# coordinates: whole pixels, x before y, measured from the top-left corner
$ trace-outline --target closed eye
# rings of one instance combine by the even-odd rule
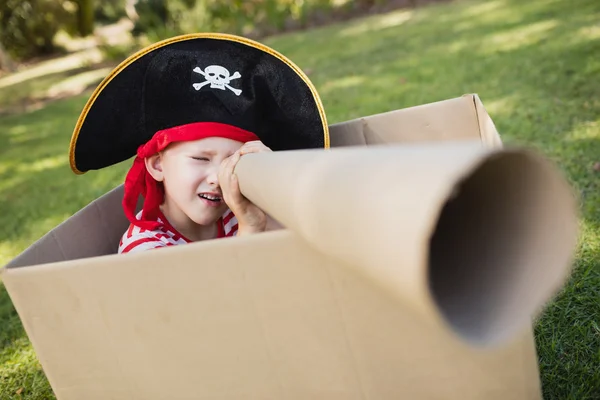
[[[190,157],[193,158],[194,160],[203,161],[208,161],[210,160],[206,157]]]

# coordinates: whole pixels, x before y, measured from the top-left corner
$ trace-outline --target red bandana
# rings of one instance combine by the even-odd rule
[[[144,159],[165,149],[170,143],[182,141],[190,141],[213,137],[220,137],[235,140],[243,143],[260,139],[255,134],[237,127],[225,124],[212,122],[199,122],[179,126],[159,131],[146,143],[138,148],[135,160],[126,177],[124,187],[125,191],[122,204],[126,215],[130,222],[143,229],[152,230],[157,229],[160,225],[157,221],[160,206],[164,199],[164,193],[162,187],[148,172],[145,165]],[[140,221],[135,218],[135,211],[139,194],[144,197],[143,211]]]

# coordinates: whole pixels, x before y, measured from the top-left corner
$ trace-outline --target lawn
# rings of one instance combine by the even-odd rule
[[[307,72],[321,94],[330,123],[370,114],[456,97],[466,93],[478,92],[506,144],[532,146],[556,161],[581,197],[581,236],[576,256],[574,272],[568,284],[545,310],[535,327],[544,399],[600,399],[600,170],[593,166],[600,161],[600,2],[593,0],[566,1],[540,0],[529,2],[518,0],[458,0],[409,11],[400,11],[304,32],[274,37],[264,41],[289,57]],[[68,166],[68,144],[75,122],[89,92],[49,103],[37,109],[0,117],[0,265],[4,264],[42,235],[92,200],[121,182],[130,163],[124,163],[103,171],[74,176]],[[4,287],[0,284],[0,399],[52,399],[51,391]],[[71,74],[56,73],[56,77],[38,76],[3,87],[0,78],[0,107],[29,90],[43,91]]]

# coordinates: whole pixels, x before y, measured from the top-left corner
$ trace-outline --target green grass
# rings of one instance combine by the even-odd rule
[[[330,123],[370,114],[451,98],[473,92],[479,93],[506,143],[532,146],[557,162],[581,197],[581,239],[577,251],[574,272],[568,284],[547,308],[535,327],[535,333],[545,399],[600,399],[600,173],[593,170],[594,163],[600,160],[600,4],[597,0],[528,2],[513,0],[484,1],[466,0],[420,8],[409,13],[401,11],[306,32],[275,37],[264,41],[288,56],[309,74],[321,94]],[[67,150],[73,126],[86,98],[79,96],[53,103],[38,111],[0,119],[0,264],[7,262],[36,239],[90,201],[122,181],[129,162],[104,171],[75,176],[68,169]],[[49,387],[5,291],[0,282],[0,399],[46,399],[51,396]],[[14,394],[22,387],[21,395]]]
[[[77,51],[62,57],[51,58],[28,67],[11,75],[0,77],[0,115],[8,113],[21,112],[28,110],[33,105],[38,108],[48,102],[57,99],[79,94],[87,89],[95,87],[117,62],[108,59],[104,52],[96,47],[90,49]]]

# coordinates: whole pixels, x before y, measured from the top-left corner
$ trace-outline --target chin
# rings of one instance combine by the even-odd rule
[[[214,224],[219,218],[220,217],[210,218],[203,217],[201,218],[194,218],[192,219],[194,223],[198,224],[196,225],[208,226]]]
[[[216,223],[217,220],[223,215],[224,211],[220,211],[216,212],[217,211],[210,213],[204,213],[201,215],[195,215],[192,219],[196,224],[206,226]]]

